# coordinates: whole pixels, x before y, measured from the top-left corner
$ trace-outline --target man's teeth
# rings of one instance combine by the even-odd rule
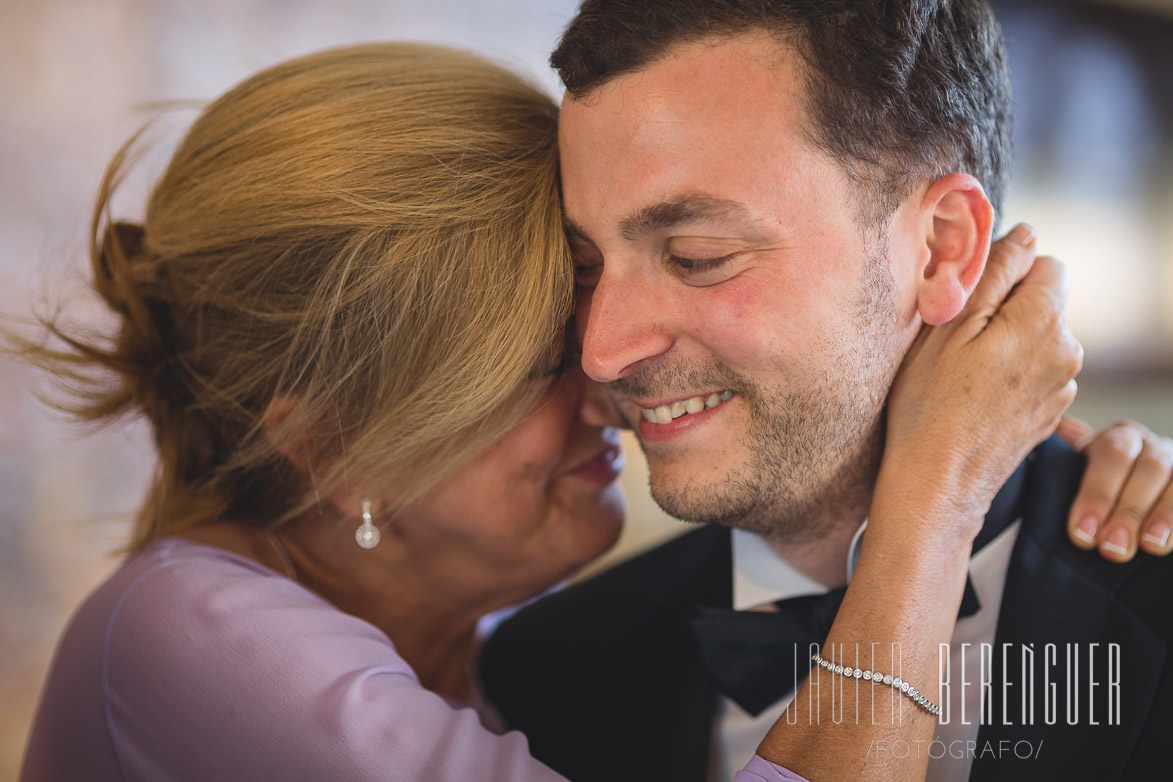
[[[708,408],[712,408],[734,396],[732,391],[727,390],[720,393],[713,393],[705,397],[698,396],[685,400],[674,402],[670,405],[662,405],[653,409],[641,408],[643,418],[652,423],[666,424],[686,414],[699,413]]]

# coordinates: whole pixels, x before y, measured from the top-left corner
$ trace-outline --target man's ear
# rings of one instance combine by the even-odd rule
[[[930,326],[948,322],[961,311],[982,275],[990,248],[993,223],[993,209],[980,184],[972,175],[953,173],[933,183],[926,192],[921,203],[920,211],[927,261],[917,282],[917,305],[923,321]]]

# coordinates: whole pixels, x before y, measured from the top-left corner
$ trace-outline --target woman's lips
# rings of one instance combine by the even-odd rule
[[[613,482],[618,476],[623,466],[622,449],[617,445],[610,445],[588,461],[573,469],[570,474],[604,486]]]

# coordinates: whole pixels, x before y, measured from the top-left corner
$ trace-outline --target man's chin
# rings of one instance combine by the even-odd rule
[[[738,492],[731,490],[736,481],[728,477],[722,480],[684,480],[674,476],[657,479],[654,467],[649,481],[652,498],[665,513],[681,521],[703,524],[719,524],[725,526],[739,526],[742,519],[753,515],[754,505]]]
[[[786,488],[751,483],[735,473],[726,475],[723,480],[699,481],[676,480],[679,476],[662,474],[658,476],[653,468],[649,484],[653,499],[664,512],[681,521],[699,524],[713,524],[742,530],[769,537],[795,540],[804,539],[818,531],[809,524],[810,507],[779,490]]]

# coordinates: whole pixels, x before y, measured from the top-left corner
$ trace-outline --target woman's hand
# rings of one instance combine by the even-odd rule
[[[975,534],[993,496],[1029,451],[1053,432],[1076,393],[1074,378],[1082,366],[1083,349],[1067,330],[1064,318],[1067,284],[1065,268],[1051,257],[1035,258],[1033,230],[1021,224],[992,246],[987,268],[962,312],[949,323],[923,329],[905,358],[889,399],[887,440],[884,463],[916,470],[926,483],[942,491],[934,497],[952,497],[956,517],[969,534]]]
[[[1068,519],[1068,535],[1077,548],[1097,549],[1104,558],[1119,563],[1130,561],[1140,549],[1154,555],[1165,556],[1173,549],[1173,440],[1155,434],[1140,424],[1129,421],[1115,423],[1096,434],[1082,421],[1064,418],[1057,432],[1072,447],[1086,454],[1088,465]]]

